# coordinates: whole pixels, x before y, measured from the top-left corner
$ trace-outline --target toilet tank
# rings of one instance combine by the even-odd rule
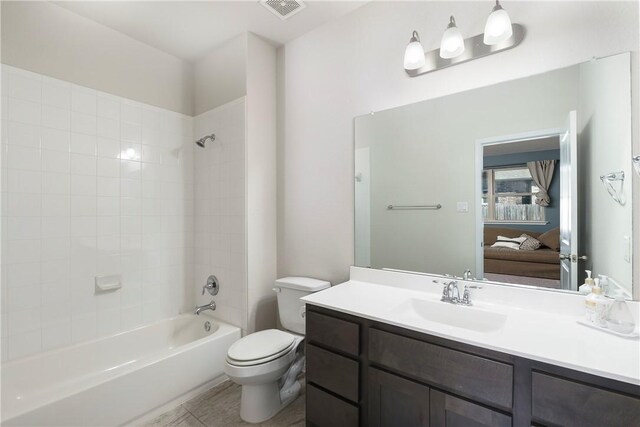
[[[277,301],[280,321],[283,327],[292,332],[303,335],[305,334],[304,302],[299,299],[310,294],[331,287],[330,282],[306,277],[286,277],[275,281],[275,285],[274,290],[277,294]]]

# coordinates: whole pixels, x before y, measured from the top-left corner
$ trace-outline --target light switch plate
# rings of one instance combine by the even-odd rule
[[[463,213],[467,213],[469,210],[468,206],[468,202],[457,202],[457,212]]]

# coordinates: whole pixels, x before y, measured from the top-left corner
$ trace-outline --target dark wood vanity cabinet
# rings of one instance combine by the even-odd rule
[[[469,345],[341,313],[307,304],[306,350],[307,354],[306,378],[307,382],[306,409],[308,426],[324,427],[359,426],[384,427],[416,427],[547,426],[640,427],[640,387]]]

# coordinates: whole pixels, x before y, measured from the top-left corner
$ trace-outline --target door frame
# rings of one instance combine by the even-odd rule
[[[475,143],[475,203],[474,207],[476,213],[475,224],[476,268],[475,275],[481,281],[484,277],[484,254],[483,239],[484,223],[482,215],[482,209],[478,207],[482,200],[482,172],[484,163],[483,158],[483,151],[486,146],[498,145],[528,140],[542,139],[556,136],[559,137],[564,133],[564,129],[560,128],[552,128],[500,136],[477,139]]]

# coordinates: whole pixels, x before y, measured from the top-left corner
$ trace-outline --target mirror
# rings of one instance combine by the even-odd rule
[[[460,276],[468,269],[468,276],[499,283],[528,285],[576,292],[585,279],[585,270],[593,270],[594,277],[607,276],[609,296],[619,293],[632,298],[632,166],[630,53],[624,53],[520,79],[366,115],[355,118],[355,262],[357,266]]]

